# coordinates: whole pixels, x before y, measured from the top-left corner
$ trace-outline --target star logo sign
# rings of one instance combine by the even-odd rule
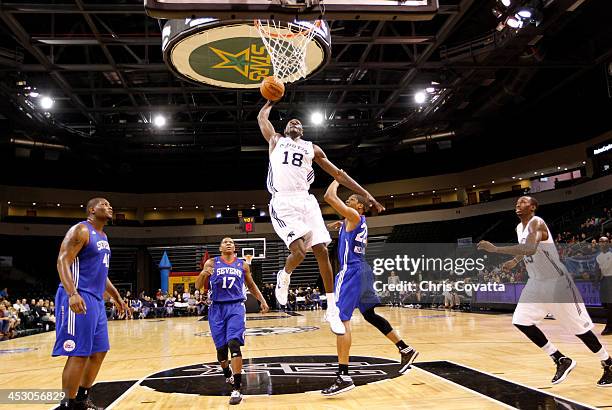
[[[235,54],[212,47],[209,48],[221,59],[221,62],[211,67],[217,69],[218,68],[233,69],[245,77],[249,78],[248,77],[250,61],[250,50],[251,49],[247,48]]]

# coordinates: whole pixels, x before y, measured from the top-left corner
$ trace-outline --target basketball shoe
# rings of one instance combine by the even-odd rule
[[[400,374],[404,374],[408,370],[410,369],[411,365],[419,354],[415,349],[411,347],[407,347],[407,348],[400,350],[401,358],[401,366],[399,372]]]
[[[233,390],[231,394],[229,404],[231,405],[235,405],[239,404],[242,400],[242,396],[240,391],[238,390]]]
[[[603,369],[603,374],[599,381],[597,382],[597,386],[600,387],[612,387],[612,365],[608,365],[603,361],[601,362]]]
[[[347,375],[341,375],[339,373],[335,381],[331,386],[327,388],[322,390],[321,393],[325,396],[331,396],[339,394],[353,389],[355,386],[351,377]]]
[[[566,357],[561,357],[560,359],[555,361],[557,367],[556,372],[552,380],[552,384],[556,384],[560,383],[565,380],[570,372],[575,368],[576,362],[570,358]]]
[[[276,299],[280,305],[287,306],[288,295],[290,280],[290,274],[286,273],[283,268],[277,274],[277,281],[275,289],[275,293]]]

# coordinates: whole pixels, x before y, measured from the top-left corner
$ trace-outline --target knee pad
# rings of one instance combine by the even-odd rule
[[[384,335],[389,334],[393,329],[389,322],[383,317],[379,315],[374,312],[374,308],[371,308],[362,313],[366,321],[371,324],[375,327]]]
[[[523,333],[534,343],[541,348],[545,346],[548,342],[548,339],[538,327],[534,325],[522,325],[514,323],[512,324]]]
[[[601,343],[598,339],[596,335],[591,331],[587,331],[587,332],[582,334],[576,335],[579,339],[581,339],[586,346],[594,353],[596,353],[602,349],[603,347]]]
[[[235,339],[233,339],[228,342],[229,351],[230,351],[231,358],[237,357],[241,357],[240,343]]]
[[[218,349],[217,350],[217,358],[219,362],[222,362],[227,361],[228,357],[227,358],[228,345],[225,345]]]

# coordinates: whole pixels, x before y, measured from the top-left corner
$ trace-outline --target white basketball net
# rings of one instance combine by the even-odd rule
[[[253,259],[254,255],[248,254],[247,253],[244,257],[247,264],[250,265]]]
[[[308,46],[315,33],[315,27],[320,27],[321,23],[318,19],[311,27],[294,23],[282,23],[278,21],[270,20],[255,20],[255,26],[259,33],[271,59],[275,77],[285,83],[295,82],[304,77],[308,74],[307,70],[306,59]]]

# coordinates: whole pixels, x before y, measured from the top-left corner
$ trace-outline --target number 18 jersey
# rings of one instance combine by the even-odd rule
[[[289,192],[308,192],[310,186],[314,180],[314,171],[312,167],[312,163],[314,156],[314,150],[312,142],[299,139],[296,141],[280,135],[273,151],[270,153],[267,183],[268,190],[271,194]]]
[[[213,302],[228,302],[243,301],[246,299],[244,289],[244,261],[235,257],[233,261],[229,263],[225,261],[219,256],[214,258],[214,266],[212,275],[210,277],[210,286],[211,298]]]

